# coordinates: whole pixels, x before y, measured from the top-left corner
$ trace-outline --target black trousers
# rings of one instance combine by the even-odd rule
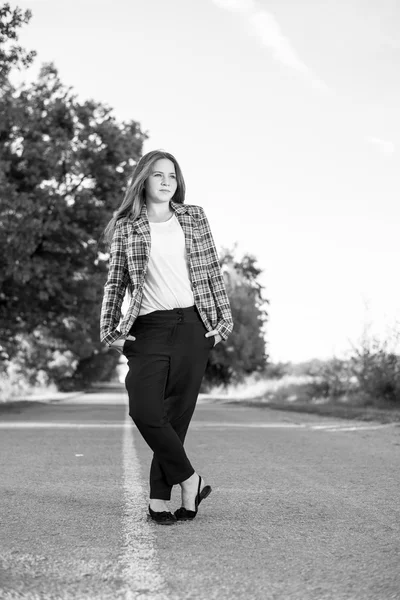
[[[195,407],[201,383],[207,363],[209,352],[215,341],[215,336],[205,337],[207,330],[195,306],[167,310],[159,310],[137,317],[130,332],[137,340],[126,340],[123,351],[128,360],[129,371],[126,377],[125,383],[129,398],[129,414],[146,442],[154,453],[150,471],[150,498],[170,500],[172,487],[190,477],[195,472],[184,450],[184,441]]]

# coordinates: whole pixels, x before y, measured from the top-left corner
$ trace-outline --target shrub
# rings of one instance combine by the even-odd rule
[[[366,325],[359,345],[352,345],[352,352],[347,359],[334,358],[323,363],[319,362],[315,363],[309,372],[313,379],[308,392],[313,396],[333,400],[350,400],[354,403],[366,405],[395,404],[400,404],[400,357],[396,350],[398,343],[399,336],[396,329],[383,341],[370,334],[370,326]]]
[[[365,398],[365,402],[369,404],[382,403],[400,404],[400,356],[390,348],[390,340],[381,341],[375,337],[371,338],[364,337],[361,347],[354,349],[354,354],[350,360],[350,369],[358,383],[358,390]]]

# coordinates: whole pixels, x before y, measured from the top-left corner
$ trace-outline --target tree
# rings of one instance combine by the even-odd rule
[[[205,375],[206,383],[221,383],[226,384],[233,381],[241,382],[247,374],[264,370],[268,359],[263,331],[268,316],[265,306],[269,302],[263,296],[263,286],[259,283],[258,278],[262,271],[256,265],[256,258],[246,253],[240,261],[235,260],[236,246],[232,251],[224,249],[220,258],[220,262],[230,302],[234,324],[233,330],[226,343],[217,345],[211,352]]]
[[[42,65],[38,79],[35,83],[15,89],[9,84],[7,93],[0,97],[0,333],[3,359],[9,360],[15,358],[31,360],[33,347],[38,369],[44,369],[58,381],[66,374],[78,377],[82,383],[95,371],[100,372],[102,361],[107,373],[110,365],[118,362],[118,354],[109,354],[101,361],[97,355],[107,352],[99,340],[99,316],[108,256],[98,242],[104,227],[121,200],[130,171],[141,154],[145,135],[137,122],[117,123],[109,107],[92,100],[79,102],[71,89],[62,84],[54,64]],[[26,64],[29,60],[22,50],[8,51],[4,49],[8,28],[1,27],[0,57],[6,62],[1,72],[8,74],[17,63]],[[28,18],[14,12],[10,37],[16,39],[15,28]],[[51,359],[56,355],[69,356],[64,368],[59,367],[66,362]],[[28,339],[30,351],[21,356]],[[96,362],[97,370],[90,366],[91,358]]]
[[[30,10],[23,11],[19,8],[11,9],[10,3],[0,4],[0,88],[4,94],[9,87],[8,77],[12,69],[23,69],[28,67],[32,62],[36,55],[36,51],[27,52],[15,43],[18,39],[18,31],[22,25],[28,23],[32,15]]]

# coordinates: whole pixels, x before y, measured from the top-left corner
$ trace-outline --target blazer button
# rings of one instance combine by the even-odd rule
[[[192,286],[193,284],[193,288],[197,287],[197,283],[195,282],[193,282]]]

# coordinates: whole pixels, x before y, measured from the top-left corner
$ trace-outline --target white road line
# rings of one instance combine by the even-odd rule
[[[134,443],[134,426],[128,414],[123,433],[123,457],[125,510],[123,527],[124,543],[124,552],[121,560],[125,585],[125,600],[133,600],[139,598],[150,598],[154,600],[168,600],[165,581],[161,575],[156,550],[156,537],[151,525],[147,524],[146,517],[147,507],[144,490],[141,481],[139,462]]]
[[[353,431],[375,429],[380,429],[390,427],[394,427],[395,423],[364,425],[353,425],[351,426],[334,423],[328,424],[298,423],[250,423],[212,422],[198,422],[192,421],[191,425],[191,429],[200,429],[204,427],[227,428],[236,428],[281,429],[299,429],[315,431]]]
[[[103,428],[109,429],[116,428],[131,429],[131,423],[97,423],[49,422],[33,422],[8,421],[0,423],[0,429],[27,429],[42,428],[47,429],[58,428],[63,429],[74,428],[78,429]],[[191,421],[191,428],[216,427],[249,428],[303,428],[310,424],[284,423],[274,422],[270,423],[252,422],[247,422],[241,423],[217,421],[213,422],[197,421]]]
[[[191,421],[190,428],[216,427],[249,428],[301,428],[305,427],[305,424],[290,423],[270,422],[262,423],[264,422],[232,422],[214,421],[210,422],[206,421]]]
[[[89,428],[105,428],[110,429],[114,428],[118,429],[123,428],[131,428],[131,424],[127,423],[116,422],[114,423],[94,423],[54,422],[35,422],[5,421],[0,423],[0,429],[16,428],[17,429],[43,428],[47,429],[58,428],[80,428],[84,429]]]
[[[392,426],[393,424],[389,423],[391,424],[372,425],[360,426],[350,426],[334,427],[327,429],[324,430],[328,432],[343,431],[343,432],[350,431],[359,431],[370,430],[381,429],[383,428]]]
[[[321,424],[311,425],[311,429],[318,430],[322,430],[327,429],[338,426],[335,424],[329,423],[331,424]]]
[[[229,428],[278,429],[299,429],[315,431],[352,431],[378,429],[399,426],[395,422],[383,424],[378,424],[364,425],[360,424],[354,425],[349,425],[333,423],[328,424],[273,422],[231,422],[215,421],[211,422],[203,421],[191,421],[191,429],[216,428],[220,428],[224,429]],[[72,428],[79,429],[126,429],[131,430],[132,426],[130,422],[100,423],[47,422],[33,422],[5,421],[0,423],[0,429],[53,429],[57,428],[62,429],[68,429]]]

